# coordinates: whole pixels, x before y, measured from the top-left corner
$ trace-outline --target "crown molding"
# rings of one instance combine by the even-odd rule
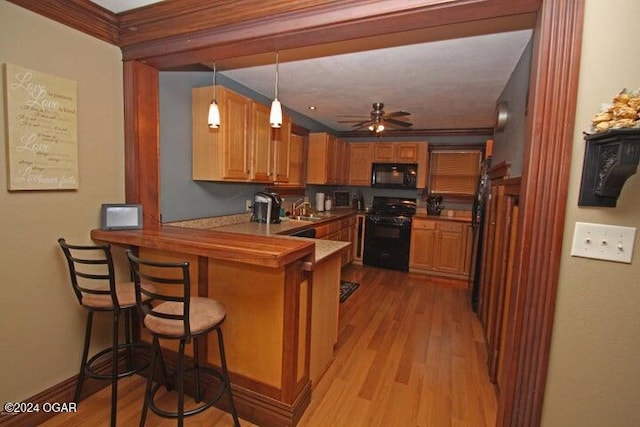
[[[88,0],[8,0],[9,2],[51,19],[67,26],[114,45],[120,46],[119,25],[117,15]]]

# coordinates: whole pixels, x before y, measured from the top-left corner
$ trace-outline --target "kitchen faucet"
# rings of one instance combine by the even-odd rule
[[[293,203],[292,208],[292,215],[294,216],[303,215],[307,216],[307,212],[305,208],[307,207],[311,208],[311,203],[304,199],[300,199]]]

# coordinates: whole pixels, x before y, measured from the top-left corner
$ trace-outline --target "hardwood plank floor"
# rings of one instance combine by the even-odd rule
[[[468,285],[462,282],[369,267],[350,266],[343,269],[343,279],[359,282],[360,286],[340,308],[339,334],[334,361],[313,390],[311,402],[299,424],[300,427],[370,426],[421,426],[430,427],[453,426],[494,426],[496,418],[496,397],[487,375],[485,345],[481,326],[475,314],[471,312]],[[47,427],[66,426],[107,426],[109,422],[109,387],[81,402],[77,413],[58,415],[42,425]],[[143,378],[136,376],[121,381],[119,387],[118,426],[138,425],[144,386]],[[231,416],[214,408],[185,421],[186,426],[232,426]],[[175,421],[160,418],[149,412],[147,426],[174,426]],[[248,427],[256,425],[242,419],[242,425]]]

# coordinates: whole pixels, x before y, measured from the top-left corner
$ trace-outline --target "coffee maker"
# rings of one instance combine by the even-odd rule
[[[275,193],[259,192],[254,195],[253,210],[253,214],[250,221],[273,224],[280,223],[280,209],[282,205],[282,199]]]

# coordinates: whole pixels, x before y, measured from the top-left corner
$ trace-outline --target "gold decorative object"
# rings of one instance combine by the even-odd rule
[[[623,89],[619,94],[615,96],[610,104],[603,104],[600,111],[593,117],[591,132],[594,133],[603,132],[611,129],[634,128],[640,129],[640,89],[630,91]]]

